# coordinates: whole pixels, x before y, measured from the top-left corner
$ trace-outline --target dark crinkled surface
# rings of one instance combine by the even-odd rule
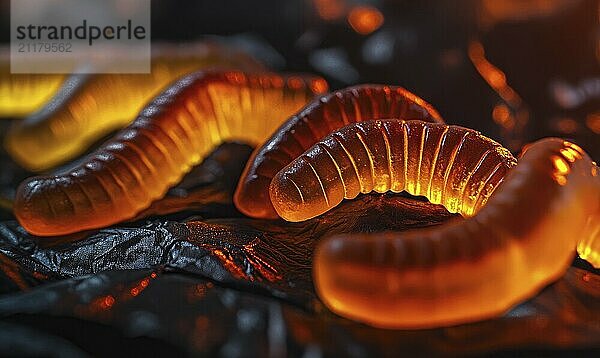
[[[513,353],[518,350],[534,353],[589,353],[600,346],[600,275],[578,259],[563,278],[505,315],[493,320],[449,328],[415,331],[395,331],[375,329],[334,316],[319,301],[314,291],[311,278],[311,256],[316,243],[322,237],[341,232],[402,230],[438,224],[452,217],[443,207],[400,195],[367,195],[346,203],[319,218],[296,224],[246,219],[233,208],[231,198],[236,181],[251,150],[245,145],[227,144],[220,147],[164,199],[145,212],[151,218],[98,231],[52,239],[31,237],[4,211],[0,228],[0,354],[55,352],[70,356],[119,354],[197,354],[237,356],[313,356],[330,355],[357,356],[409,354],[466,354]],[[10,193],[12,166],[3,164],[0,180],[3,193]]]

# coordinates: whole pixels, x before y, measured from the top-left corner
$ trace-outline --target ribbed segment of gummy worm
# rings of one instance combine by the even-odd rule
[[[37,235],[58,235],[107,226],[131,218],[164,194],[169,187],[176,183],[216,145],[226,140],[241,140],[256,144],[261,143],[275,128],[309,101],[316,94],[326,92],[327,86],[324,80],[315,77],[283,76],[272,74],[247,74],[235,71],[217,72],[198,72],[183,78],[157,98],[142,111],[135,121],[90,155],[87,161],[70,172],[59,176],[31,178],[22,183],[17,192],[14,208],[15,215],[26,230]]]
[[[270,198],[279,216],[289,221],[303,221],[319,215],[338,205],[344,199],[353,199],[360,193],[393,191],[425,196],[433,203],[442,204],[451,212],[469,216],[476,212],[493,192],[509,169],[516,164],[514,157],[501,145],[473,130],[455,126],[419,121],[384,120],[380,121],[369,121],[347,126],[331,134],[300,156],[275,176],[270,186]]]
[[[401,87],[378,85],[359,85],[334,92],[316,100],[282,125],[268,141],[253,153],[238,184],[234,199],[237,208],[246,215],[256,218],[278,218],[268,195],[268,187],[275,174],[310,147],[330,133],[352,123],[376,119],[395,118],[406,120],[419,120],[430,122],[444,123],[441,117],[433,107],[420,98]]]
[[[181,51],[160,47],[168,56],[153,56],[150,74],[113,74],[75,75],[68,78],[60,89],[42,110],[14,124],[10,129],[5,139],[5,148],[21,165],[32,171],[41,171],[54,167],[78,156],[96,142],[113,131],[118,130],[129,124],[151,99],[159,94],[171,83],[186,74],[213,66],[249,71],[260,69],[258,65],[244,56],[233,56],[232,52],[208,46],[201,46],[194,53],[185,56]],[[0,78],[0,91],[8,85],[18,88],[27,84],[35,75],[9,77],[6,84]],[[36,86],[30,85],[29,91],[44,90],[41,84]],[[25,91],[17,91],[13,88],[12,92],[29,97]]]
[[[464,220],[454,220],[436,227],[399,233],[345,234],[326,239],[317,248],[314,263],[314,280],[319,295],[328,307],[341,315],[376,326],[390,328],[425,328],[458,324],[493,317],[506,311],[562,275],[572,260],[578,242],[584,242],[590,260],[593,251],[600,223],[600,178],[597,167],[583,150],[574,144],[555,138],[538,141],[528,147],[515,167],[508,170],[514,163],[509,154],[495,143],[473,131],[457,127],[415,122],[373,121],[347,127],[320,142],[283,170],[272,180],[271,193],[276,208],[284,218],[298,220],[311,217],[335,205],[344,196],[350,198],[360,192],[404,189],[416,195],[423,195],[468,218]]]

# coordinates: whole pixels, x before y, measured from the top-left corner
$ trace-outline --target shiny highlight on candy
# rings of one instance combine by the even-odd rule
[[[302,221],[318,216],[336,206],[344,199],[353,199],[360,193],[378,192],[383,193],[388,191],[397,192],[406,191],[412,195],[425,196],[433,203],[443,205],[451,212],[471,217],[487,201],[510,168],[516,164],[514,157],[499,144],[475,131],[460,127],[419,121],[384,120],[355,123],[331,134],[308,150],[278,173],[271,182],[270,189],[271,200],[279,216],[288,221]]]

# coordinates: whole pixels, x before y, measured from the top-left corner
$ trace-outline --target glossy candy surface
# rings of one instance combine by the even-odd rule
[[[163,195],[169,187],[176,183],[216,145],[226,140],[241,140],[256,144],[261,142],[287,118],[298,110],[314,96],[327,90],[325,81],[316,77],[282,76],[271,74],[247,74],[236,71],[197,72],[185,77],[172,86],[143,110],[134,122],[89,156],[88,160],[67,174],[50,177],[35,177],[27,180],[19,187],[14,205],[14,212],[22,226],[31,233],[44,236],[67,234],[88,229],[104,227],[131,218]]]
[[[527,148],[518,165],[509,171],[485,205],[458,205],[453,208],[467,216],[474,213],[472,217],[454,220],[436,227],[399,233],[355,234],[338,235],[321,242],[315,254],[313,273],[318,294],[328,307],[338,314],[379,327],[411,329],[452,325],[489,318],[503,313],[516,304],[532,296],[549,283],[561,276],[570,264],[578,241],[598,232],[600,207],[600,179],[598,168],[578,146],[563,140],[553,138],[538,141]],[[486,165],[482,148],[490,148],[489,144],[474,141],[468,153],[471,158],[465,162],[468,166],[453,164],[450,177],[461,178],[464,173],[482,173],[493,179],[494,168]],[[299,174],[307,166],[311,153],[323,156],[318,149],[330,146],[323,141],[286,170]],[[441,197],[456,197],[456,201],[440,201],[447,206],[466,197],[451,184],[441,189]],[[399,122],[379,122],[365,128],[365,135],[384,126],[407,126]],[[409,183],[422,165],[410,165],[410,158],[404,183]],[[431,200],[434,196],[422,186],[419,191]],[[357,145],[350,148],[353,153],[367,150]],[[478,163],[479,170],[471,171],[470,165]],[[284,178],[274,178],[273,186],[284,186],[276,181]],[[291,190],[293,199],[300,194]],[[350,127],[349,134],[359,132]],[[360,177],[370,178],[368,171]],[[300,190],[309,188],[298,184]],[[302,205],[295,210],[302,212]],[[408,126],[419,126],[409,122]]]
[[[278,218],[268,194],[268,189],[274,175],[306,150],[330,133],[352,123],[376,119],[394,118],[443,123],[441,117],[433,107],[420,98],[401,87],[378,85],[359,85],[334,92],[316,100],[283,124],[263,146],[255,151],[248,162],[239,182],[234,198],[237,209],[253,218]]]
[[[185,51],[160,45],[155,49],[150,74],[104,74],[72,75],[46,105],[40,111],[21,121],[16,122],[6,136],[5,147],[18,163],[31,171],[42,171],[56,166],[76,157],[106,135],[127,125],[146,104],[170,83],[188,73],[212,66],[252,71],[261,68],[254,60],[219,47],[208,46],[201,43],[190,48],[194,51]],[[14,94],[10,97],[26,98],[35,96],[36,91],[44,91],[47,95],[51,86],[40,83],[30,83],[37,75],[20,75],[8,78],[6,83],[0,82],[0,90],[8,85],[12,86]],[[26,85],[28,90],[16,91]]]
[[[347,126],[331,134],[311,148],[277,174],[270,185],[270,198],[279,216],[289,221],[303,221],[319,215],[336,206],[344,199],[353,199],[360,193],[375,191],[381,193],[389,191],[397,192],[406,191],[411,194],[426,196],[432,203],[444,205],[450,212],[471,216],[486,202],[506,173],[515,163],[513,156],[499,144],[475,131],[461,127],[420,121],[385,120],[363,122]]]
[[[28,115],[41,108],[44,104],[48,102],[59,89],[67,76],[62,74],[10,74],[10,63],[7,55],[0,57],[0,118],[16,118]]]

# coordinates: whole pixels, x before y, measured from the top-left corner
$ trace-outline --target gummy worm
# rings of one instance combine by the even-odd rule
[[[82,153],[99,140],[114,131],[122,128],[129,124],[146,104],[170,83],[186,74],[213,66],[243,70],[260,70],[261,66],[243,55],[232,56],[232,52],[221,48],[200,43],[199,46],[191,46],[193,52],[174,49],[163,45],[155,46],[150,74],[118,74],[106,73],[83,75],[74,75],[66,79],[58,92],[56,87],[45,83],[32,82],[35,78],[52,79],[56,77],[38,77],[44,75],[12,75],[5,81],[0,78],[0,91],[10,85],[10,93],[5,93],[7,104],[19,103],[27,98],[36,98],[36,90],[46,95],[45,99],[40,98],[36,103],[48,101],[39,111],[20,121],[15,122],[5,138],[5,148],[19,164],[32,171],[42,171],[64,163]],[[48,102],[50,91],[56,91]]]
[[[64,82],[66,75],[60,74],[10,74],[10,63],[6,60],[0,62],[0,118],[16,118],[31,114],[40,108],[51,98]]]
[[[344,199],[353,199],[360,193],[393,191],[425,196],[434,204],[442,204],[451,212],[470,216],[484,204],[510,168],[516,164],[513,156],[499,144],[473,130],[455,126],[417,121],[386,120],[382,121],[369,121],[347,126],[323,139],[278,173],[273,179],[270,186],[270,198],[279,216],[289,221],[303,221],[319,215],[338,205]]]
[[[378,85],[359,85],[334,92],[316,100],[285,122],[263,146],[255,151],[249,160],[238,184],[234,197],[234,203],[239,210],[249,217],[274,219],[278,216],[269,198],[268,189],[272,179],[280,170],[329,133],[352,123],[375,119],[396,118],[443,123],[441,117],[433,107],[420,98],[401,87]]]
[[[167,189],[176,183],[216,145],[226,140],[242,140],[256,144],[261,143],[280,123],[298,110],[315,95],[326,91],[327,85],[324,80],[315,77],[281,76],[274,74],[247,74],[236,71],[206,71],[184,77],[149,104],[130,125],[121,131],[111,140],[92,153],[84,163],[64,175],[29,178],[18,187],[13,211],[21,224],[30,233],[43,236],[59,235],[108,226],[131,218],[164,195]]]
[[[467,218],[463,220],[454,220],[436,227],[399,233],[345,234],[329,238],[320,243],[315,254],[313,273],[318,294],[331,310],[341,315],[379,327],[411,329],[453,325],[497,316],[532,295],[562,275],[570,264],[578,242],[580,255],[598,267],[598,240],[600,209],[600,182],[599,169],[581,148],[564,140],[553,138],[541,140],[527,147],[516,166],[510,154],[496,143],[473,131],[458,127],[416,122],[388,121],[372,121],[348,126],[324,139],[277,174],[271,185],[271,196],[276,209],[285,219],[297,221],[312,217],[336,205],[344,196],[350,198],[367,191],[405,190],[412,194],[424,196]]]

